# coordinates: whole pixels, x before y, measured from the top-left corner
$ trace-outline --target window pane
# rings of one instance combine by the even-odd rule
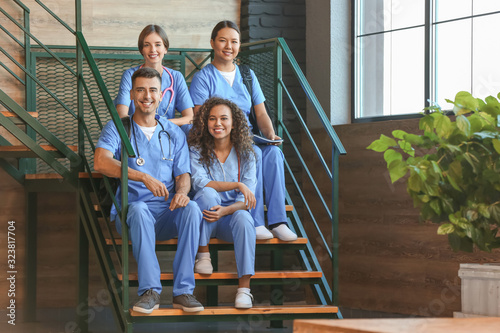
[[[421,112],[424,107],[424,87],[425,75],[424,52],[424,42],[425,30],[423,27],[393,33],[392,41],[391,54],[392,60],[390,70],[390,97],[385,98],[390,101],[390,115],[411,114]],[[385,110],[389,105],[384,105]]]
[[[500,1],[498,0],[474,0],[473,6],[474,15],[482,14],[490,12],[499,11],[500,11]]]
[[[397,29],[401,28],[414,26],[421,25],[425,24],[425,0],[407,0],[403,1],[393,1],[392,12],[392,29]]]
[[[457,21],[436,25],[435,30],[435,67],[436,75],[435,79],[436,85],[434,100],[444,109],[448,109],[452,106],[444,100],[447,99],[454,99],[456,93],[463,90],[471,92],[471,19]]]
[[[500,92],[500,66],[497,65],[500,58],[500,45],[496,37],[492,37],[492,32],[500,31],[500,14],[493,15],[475,18],[473,22],[474,26],[473,41],[473,70],[472,93],[475,97],[484,98],[490,95],[495,96]]]
[[[361,11],[360,20],[360,34],[365,34],[390,30],[425,24],[425,0],[407,0],[403,1],[385,0],[360,0],[360,7]]]
[[[382,114],[383,106],[384,78],[384,44],[387,34],[380,34],[361,38],[360,47],[361,57],[359,67],[359,99],[360,101],[358,110],[359,112],[358,117],[370,117],[377,116]]]
[[[436,9],[435,16],[437,22],[469,16],[472,14],[472,0],[436,0]]]
[[[412,114],[422,111],[424,104],[424,81],[425,77],[424,62],[424,27],[396,32],[363,37],[360,47],[362,54],[360,65],[360,111],[358,116],[367,117],[390,115]]]

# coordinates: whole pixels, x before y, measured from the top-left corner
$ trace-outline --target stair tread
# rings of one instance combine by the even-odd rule
[[[308,241],[307,238],[303,238],[299,237],[294,241],[283,241],[277,238],[274,238],[266,240],[256,240],[256,244],[307,244]],[[173,245],[177,244],[177,238],[164,241],[156,241],[156,245]],[[213,245],[216,244],[233,244],[216,238],[211,238],[209,244]],[[122,245],[122,239],[116,239],[115,241],[117,245]],[[106,239],[106,245],[112,245],[112,239]],[[128,244],[131,244],[130,240]]]
[[[1,114],[6,117],[14,117],[18,118],[17,114],[13,112],[7,111],[1,111]],[[38,116],[38,112],[28,112],[32,117],[37,118]]]
[[[314,271],[302,271],[296,270],[294,271],[257,271],[253,277],[252,275],[252,279],[272,279],[295,278],[322,278],[322,272]],[[196,280],[210,280],[219,279],[223,280],[228,279],[238,279],[238,274],[235,272],[214,272],[210,275],[195,273],[194,274]],[[173,280],[173,273],[161,273],[160,278],[162,280]],[[138,279],[138,273],[129,273],[129,280],[134,281]],[[122,274],[118,274],[119,280],[122,280]]]
[[[130,309],[129,311],[131,315],[135,317],[146,316],[189,316],[230,315],[266,314],[333,314],[338,313],[338,307],[330,305],[278,305],[276,306],[255,306],[249,309],[239,309],[229,306],[205,307],[204,311],[192,313],[185,312],[181,309],[165,308],[160,308],[154,311],[150,314],[139,313]]]
[[[8,146],[0,146],[0,156],[5,157],[15,158],[30,157],[38,157],[31,149],[26,146],[22,145],[12,145]],[[40,145],[40,147],[47,152],[53,153],[57,153],[58,151],[54,146],[50,145]],[[76,152],[78,150],[78,146],[72,145],[67,147]]]

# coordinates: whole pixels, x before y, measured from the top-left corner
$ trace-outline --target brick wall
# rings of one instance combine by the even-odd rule
[[[242,42],[252,42],[277,37],[284,37],[303,71],[305,71],[305,41],[306,35],[305,31],[306,23],[306,7],[305,0],[241,0],[241,20],[240,26],[242,33]]]

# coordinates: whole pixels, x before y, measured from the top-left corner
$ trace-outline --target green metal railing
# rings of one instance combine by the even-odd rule
[[[80,240],[80,244],[89,243],[96,249],[103,278],[111,294],[114,313],[124,331],[133,323],[129,313],[128,248],[128,237],[126,221],[127,207],[127,191],[122,191],[122,208],[119,212],[122,225],[122,245],[118,246],[114,238],[110,221],[105,218],[106,235],[113,241],[112,253],[117,259],[122,281],[118,280],[113,261],[104,240],[103,230],[99,227],[90,192],[98,193],[99,181],[92,175],[95,140],[107,119],[113,120],[122,141],[122,184],[128,184],[127,162],[129,157],[134,157],[134,151],[112,101],[109,89],[110,84],[102,78],[106,68],[98,68],[98,61],[105,59],[142,61],[142,57],[132,48],[100,47],[89,47],[82,33],[81,20],[81,0],[76,0],[76,30],[72,29],[39,0],[34,0],[75,36],[76,47],[54,45],[50,46],[43,45],[29,30],[29,9],[18,0],[14,0],[24,11],[24,25],[20,24],[0,7],[1,12],[17,25],[25,37],[24,43],[18,40],[0,24],[0,28],[25,50],[25,66],[16,61],[0,46],[0,51],[27,75],[25,81],[0,61],[1,66],[26,87],[26,110],[37,110],[36,95],[44,95],[54,103],[47,119],[53,119],[61,114],[66,126],[68,121],[77,129],[76,140],[78,155],[67,148],[68,142],[44,128],[44,123],[30,118],[25,110],[12,101],[0,89],[0,101],[29,124],[28,138],[22,142],[34,150],[38,149],[36,135],[58,148],[64,154],[71,165],[71,171],[66,169],[62,163],[40,154],[45,162],[75,185],[79,198],[79,216],[83,229]],[[318,244],[308,243],[307,249],[299,251],[307,270],[325,271],[316,256],[316,245],[325,250],[332,263],[332,275],[330,283],[323,273],[322,283],[314,286],[316,296],[322,304],[339,304],[338,279],[338,174],[339,156],[346,153],[331,124],[284,39],[276,38],[242,45],[238,63],[248,63],[256,73],[271,108],[271,113],[278,135],[285,139],[284,146],[288,185],[287,203],[303,207],[302,217],[294,210],[292,222],[295,232],[304,237],[313,230],[317,233]],[[210,49],[170,49],[165,61],[180,61],[179,69],[184,75],[187,81],[213,57]],[[331,224],[330,232],[325,236],[320,226],[322,219],[311,205],[310,196],[304,192],[304,188],[311,189]],[[63,78],[76,83],[75,95],[61,96],[53,92],[55,87]],[[43,59],[49,59],[46,67],[62,69],[52,81],[36,76]],[[0,165],[21,182],[21,174],[33,171],[33,167],[21,163],[18,170],[12,170],[0,158]],[[311,159],[318,162],[329,184],[326,188],[317,181],[318,170],[311,171]],[[321,150],[325,143],[318,145],[315,137],[320,130],[332,145],[327,153]],[[118,205],[108,178],[104,177],[103,182],[114,203]],[[312,117],[318,118],[320,126],[311,133],[308,123]],[[84,301],[87,280],[83,278],[80,283],[80,301]],[[75,170],[86,173],[90,181],[85,183],[74,176]],[[85,318],[81,317],[79,325],[82,330],[86,330]],[[310,220],[312,228],[299,222],[305,218]],[[117,82],[124,69],[115,69],[118,73]],[[12,128],[16,136],[25,136]],[[29,45],[31,39],[39,45]],[[306,145],[312,149],[300,149]],[[130,51],[137,54],[122,54]],[[2,124],[7,122],[0,118]]]

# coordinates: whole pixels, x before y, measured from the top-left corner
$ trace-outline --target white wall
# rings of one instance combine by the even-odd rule
[[[322,106],[333,125],[350,123],[351,113],[351,47],[350,24],[351,16],[349,0],[306,0],[306,42],[307,54],[306,59],[307,77]]]

